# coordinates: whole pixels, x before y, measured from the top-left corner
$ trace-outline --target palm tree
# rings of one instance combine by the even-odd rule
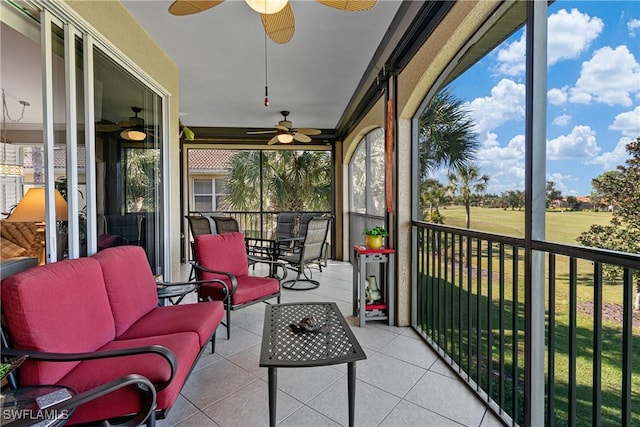
[[[463,201],[465,207],[466,225],[466,229],[470,228],[470,204],[471,196],[475,193],[480,193],[485,191],[490,177],[486,174],[480,175],[479,169],[473,165],[469,166],[462,166],[458,168],[456,172],[449,174],[450,187],[451,191],[454,195],[459,193]]]
[[[259,151],[239,151],[231,161],[231,171],[229,179],[229,195],[225,203],[226,207],[238,210],[260,210],[261,181],[262,176],[263,209],[294,211],[330,211],[331,183],[331,158],[328,152],[283,150],[265,152],[261,156]]]
[[[443,89],[433,97],[419,119],[418,145],[419,149],[419,169],[420,177],[424,179],[431,173],[442,167],[446,167],[451,172],[472,162],[479,146],[477,135],[474,131],[474,122],[469,116],[469,112],[464,106],[462,100],[457,98],[452,94],[450,89]]]
[[[446,199],[446,189],[437,179],[427,179],[420,184],[420,210],[424,219],[430,222],[442,223],[442,217],[439,211],[439,207]]]

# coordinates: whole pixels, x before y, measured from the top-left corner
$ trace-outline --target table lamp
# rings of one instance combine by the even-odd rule
[[[37,222],[43,225],[38,231],[42,234],[42,238],[44,242],[44,224],[46,219],[45,214],[45,188],[41,187],[36,187],[28,190],[6,221],[11,222]],[[64,221],[68,219],[67,208],[67,203],[61,195],[58,190],[54,190],[55,206],[55,215],[57,221]],[[44,256],[42,256],[41,263],[44,263]]]

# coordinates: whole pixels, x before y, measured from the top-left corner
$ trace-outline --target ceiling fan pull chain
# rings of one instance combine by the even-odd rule
[[[264,36],[265,58],[265,96],[264,103],[265,107],[269,106],[268,89],[268,73],[267,52],[267,38],[266,31]]]

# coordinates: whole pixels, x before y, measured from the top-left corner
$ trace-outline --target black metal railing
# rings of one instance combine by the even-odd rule
[[[507,424],[524,425],[528,397],[525,392],[525,380],[527,341],[525,333],[525,282],[525,243],[523,239],[414,221],[416,232],[414,307],[416,328],[427,341]],[[546,311],[545,333],[546,425],[640,425],[640,358],[632,358],[633,349],[640,350],[640,324],[633,325],[633,274],[640,271],[640,255],[545,242],[533,241],[531,247],[545,255]],[[611,269],[617,269],[619,279],[605,279]]]

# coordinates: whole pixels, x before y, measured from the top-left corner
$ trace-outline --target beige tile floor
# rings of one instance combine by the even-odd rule
[[[314,269],[314,277],[322,282],[318,289],[306,291],[283,290],[282,302],[313,301],[332,301],[337,303],[367,355],[367,359],[357,363],[356,404],[356,426],[497,426],[503,424],[468,389],[410,327],[389,327],[384,321],[369,321],[365,328],[358,327],[358,319],[351,316],[352,286],[352,269],[349,263],[331,262],[321,273]],[[218,330],[215,355],[206,350],[167,418],[158,422],[158,426],[236,426],[247,427],[268,425],[268,403],[267,370],[258,366],[265,304],[258,304],[232,312],[231,340],[227,340],[224,325]],[[278,369],[277,419],[280,426],[333,426],[348,425],[346,364],[323,367]],[[188,298],[183,303],[196,302]]]

